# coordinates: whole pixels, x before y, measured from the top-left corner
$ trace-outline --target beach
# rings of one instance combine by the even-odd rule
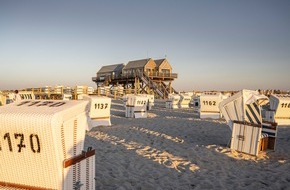
[[[199,119],[199,115],[191,109],[165,109],[165,102],[162,100],[156,100],[155,105],[152,110],[148,111],[148,118],[125,118],[125,109],[121,100],[112,100],[111,117],[112,126],[107,127],[103,126],[94,127],[86,134],[85,147],[91,147],[96,150],[96,189],[116,189],[120,190],[135,189],[145,190],[154,189],[181,189],[290,189],[290,126],[279,126],[275,151],[265,152],[261,152],[257,157],[233,151],[228,147],[231,136],[231,130],[223,119],[216,120],[208,119]]]

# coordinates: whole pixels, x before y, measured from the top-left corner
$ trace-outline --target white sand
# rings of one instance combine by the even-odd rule
[[[279,127],[278,132],[278,137],[275,152],[262,153],[257,157],[239,153],[232,151],[227,147],[231,134],[230,130],[223,120],[200,120],[198,116],[192,109],[172,110],[165,109],[163,101],[156,101],[153,110],[149,111],[149,117],[145,119],[139,119],[125,118],[125,109],[121,101],[113,100],[111,112],[112,127],[96,127],[87,133],[85,145],[87,147],[92,146],[96,151],[96,189],[115,190],[141,189],[147,190],[158,189],[162,190],[169,189],[279,189],[290,189],[290,126],[286,127]]]

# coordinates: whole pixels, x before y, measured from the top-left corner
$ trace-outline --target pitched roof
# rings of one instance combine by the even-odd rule
[[[127,62],[129,63],[122,69],[126,69],[124,70],[128,69],[137,68],[141,68],[145,66],[151,58],[146,58],[148,59],[136,60]]]
[[[158,60],[154,60],[156,64],[157,68],[158,67],[162,64],[165,59],[160,59]]]
[[[122,69],[124,66],[124,65],[122,62],[121,64],[117,64],[104,66],[96,73],[103,73],[114,72],[122,70]]]

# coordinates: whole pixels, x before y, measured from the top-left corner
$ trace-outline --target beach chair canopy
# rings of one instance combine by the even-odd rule
[[[219,108],[231,130],[232,130],[233,125],[233,121],[246,121],[252,123],[261,124],[262,119],[261,114],[261,110],[260,106],[267,104],[269,100],[267,96],[261,94],[260,95],[258,91],[249,90],[245,90],[245,89],[224,100],[219,104]]]

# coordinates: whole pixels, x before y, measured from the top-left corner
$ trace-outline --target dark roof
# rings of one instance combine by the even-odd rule
[[[146,58],[148,59],[137,60],[133,61],[129,61],[127,65],[122,69],[126,69],[124,70],[128,69],[137,68],[141,68],[145,66],[151,58]]]
[[[158,67],[162,64],[165,59],[160,59],[158,60],[154,60],[156,64],[157,68]]]
[[[103,73],[114,72],[122,70],[122,69],[125,65],[123,63],[121,64],[117,64],[104,66],[96,73]]]

